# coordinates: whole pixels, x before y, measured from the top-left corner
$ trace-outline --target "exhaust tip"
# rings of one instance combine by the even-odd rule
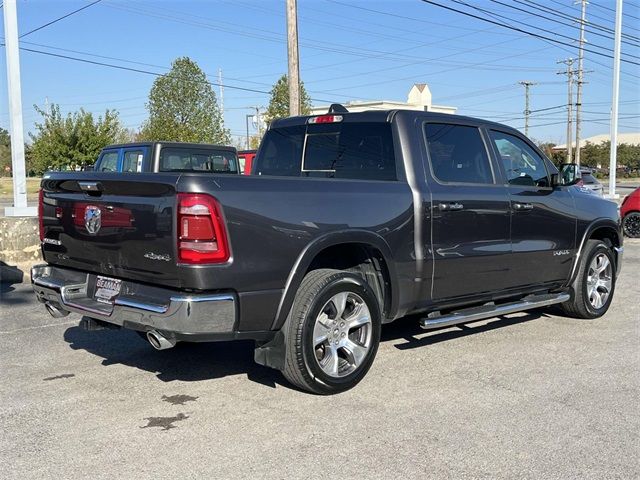
[[[147,339],[154,349],[158,350],[162,350],[174,347],[176,343],[176,340],[167,338],[155,330],[151,330],[147,332]]]
[[[70,312],[66,310],[61,308],[59,304],[52,302],[47,302],[46,301],[45,306],[50,315],[55,318],[61,318],[67,316]]]

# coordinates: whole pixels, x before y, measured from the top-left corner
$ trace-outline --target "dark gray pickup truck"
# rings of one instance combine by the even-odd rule
[[[560,173],[524,135],[507,126],[466,117],[403,110],[354,113],[333,110],[327,115],[288,118],[274,122],[262,141],[251,176],[186,173],[50,173],[43,179],[40,206],[42,250],[46,264],[32,268],[32,282],[37,297],[55,317],[72,312],[83,314],[82,326],[92,330],[121,327],[139,331],[157,350],[172,347],[179,341],[256,340],[255,361],[281,370],[292,383],[305,390],[326,394],[347,390],[363,378],[376,356],[382,324],[408,316],[428,330],[555,304],[577,319],[602,317],[612,300],[623,251],[618,207],[576,184],[576,165],[567,165]]]

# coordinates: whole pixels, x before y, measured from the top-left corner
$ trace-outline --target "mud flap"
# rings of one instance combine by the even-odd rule
[[[285,365],[285,350],[286,348],[284,340],[285,340],[284,334],[280,329],[272,340],[262,345],[256,347],[254,354],[254,361],[259,364],[279,370],[283,370]]]

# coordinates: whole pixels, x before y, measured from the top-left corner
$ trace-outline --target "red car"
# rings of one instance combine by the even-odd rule
[[[256,154],[256,150],[245,150],[243,151],[238,151],[238,158],[240,169],[240,173],[244,175],[250,175],[252,166],[253,160]]]
[[[623,230],[625,235],[632,238],[640,238],[640,188],[638,188],[624,199],[621,206],[621,216],[623,220]]]

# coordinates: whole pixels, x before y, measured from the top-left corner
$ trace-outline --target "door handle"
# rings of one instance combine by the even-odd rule
[[[533,209],[533,204],[527,203],[513,203],[513,209],[518,211],[531,210]]]
[[[452,203],[440,203],[438,208],[442,211],[453,211],[462,210],[464,207],[464,205],[460,203],[456,202]]]

